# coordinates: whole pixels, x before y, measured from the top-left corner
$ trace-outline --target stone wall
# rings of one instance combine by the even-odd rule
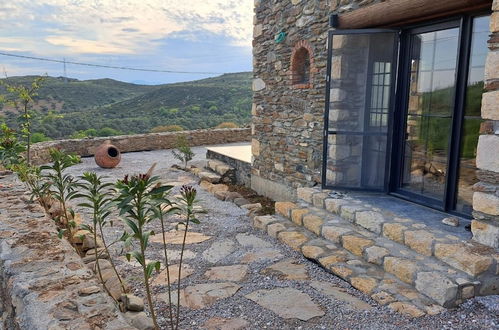
[[[54,221],[45,216],[43,208],[36,203],[29,202],[29,194],[21,183],[17,182],[14,175],[0,175],[0,329],[105,329],[128,330],[135,329],[126,322],[111,299],[100,285],[91,270],[86,267],[81,258],[65,239],[58,239]]]
[[[490,29],[491,33],[489,41],[489,52],[487,58],[485,72],[485,88],[487,92],[483,94],[481,114],[483,119],[487,120],[482,126],[477,151],[477,162],[479,183],[474,186],[473,204],[475,220],[472,221],[472,230],[475,240],[481,243],[494,247],[499,248],[499,0],[494,0],[492,8],[494,12],[491,17]]]
[[[32,158],[34,163],[39,164],[45,163],[50,160],[49,153],[49,148],[55,148],[75,153],[83,157],[89,156],[93,156],[96,149],[105,141],[109,141],[119,149],[122,153],[175,148],[178,137],[185,136],[189,142],[190,146],[194,146],[249,141],[251,132],[249,128],[237,128],[235,129],[208,129],[177,132],[157,133],[109,137],[82,139],[73,139],[44,142],[35,144],[32,149]]]
[[[327,61],[327,41],[330,13],[341,13],[379,2],[375,0],[256,0],[255,5],[253,54],[254,58],[254,95],[252,132],[253,160],[252,188],[276,200],[294,200],[296,187],[318,185],[321,181],[322,149],[326,69]],[[307,45],[306,49],[310,51],[310,80],[308,84],[294,84],[291,64],[296,45]],[[277,44],[275,39],[280,32],[286,32],[285,40]],[[275,189],[278,181],[279,188]]]

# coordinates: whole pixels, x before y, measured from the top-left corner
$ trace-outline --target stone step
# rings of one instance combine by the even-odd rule
[[[319,237],[342,247],[366,262],[377,265],[384,271],[396,276],[400,280],[415,288],[419,292],[431,298],[442,306],[451,307],[459,304],[466,299],[472,298],[479,288],[480,282],[475,280],[466,273],[453,268],[431,256],[422,255],[403,245],[364,229],[349,222],[336,215],[329,213],[307,204],[305,208],[293,203],[276,202],[276,213],[292,221],[295,225],[302,226]]]
[[[232,167],[219,160],[212,159],[208,159],[207,161],[206,168],[207,169],[215,173],[221,177],[220,182],[227,183],[236,183],[236,172],[235,168]]]
[[[379,265],[367,262],[361,257],[346,249],[341,245],[319,237],[312,232],[278,215],[272,216],[259,216],[253,217],[253,226],[266,232],[271,236],[295,250],[302,253],[305,257],[319,264],[328,271],[350,283],[354,287],[368,295],[380,304],[385,305],[397,311],[413,317],[418,317],[427,314],[436,314],[446,310],[438,304],[438,303],[417,291],[410,285],[402,281],[392,274],[383,270]]]
[[[355,227],[364,229],[374,234],[385,238],[397,243],[404,245],[415,252],[424,256],[431,256],[455,269],[466,273],[474,279],[481,282],[480,290],[476,295],[490,295],[499,294],[499,251],[472,241],[464,241],[455,236],[434,228],[429,229],[426,225],[409,218],[403,218],[352,198],[339,195],[330,196],[330,191],[321,190],[317,188],[297,188],[298,203],[305,209],[311,204],[343,219],[350,223]]]

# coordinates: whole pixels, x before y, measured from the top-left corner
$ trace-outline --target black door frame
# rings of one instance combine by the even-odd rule
[[[459,158],[463,126],[463,121],[470,60],[473,18],[482,15],[480,14],[461,16],[408,28],[403,30],[401,34],[401,42],[399,62],[399,81],[396,94],[396,108],[401,110],[394,112],[394,121],[398,129],[393,130],[393,149],[394,153],[390,160],[394,171],[389,173],[390,177],[389,193],[398,197],[449,213],[465,217],[471,216],[455,210],[457,200],[459,168]],[[409,99],[410,69],[411,36],[415,34],[440,30],[459,27],[459,39],[457,59],[455,87],[453,98],[453,108],[451,128],[451,134],[449,139],[447,163],[447,173],[444,192],[443,201],[438,200],[402,189],[401,185],[403,177],[403,165],[404,145],[406,130],[406,120]]]
[[[452,214],[469,218],[470,215],[456,211],[457,194],[459,170],[459,158],[463,127],[464,112],[470,60],[473,18],[491,14],[490,10],[451,17],[409,26],[399,30],[392,29],[329,30],[328,47],[324,123],[323,148],[322,189],[330,189],[360,191],[379,191],[393,195],[400,198]],[[380,190],[361,188],[332,186],[327,184],[326,177],[328,136],[336,133],[329,130],[329,116],[331,77],[332,43],[333,36],[339,34],[355,34],[399,31],[399,43],[394,52],[398,52],[392,77],[393,87],[390,96],[390,108],[388,120],[386,175],[384,188]],[[410,64],[410,35],[418,32],[445,29],[445,27],[460,27],[456,79],[456,86],[453,99],[454,103],[454,111],[452,115],[451,136],[449,140],[447,166],[447,173],[443,203],[434,199],[399,189],[402,176],[402,160],[404,148],[404,135],[406,131],[406,120],[409,86]]]

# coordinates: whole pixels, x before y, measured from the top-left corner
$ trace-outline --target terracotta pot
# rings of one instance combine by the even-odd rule
[[[117,147],[108,143],[104,143],[96,150],[94,158],[97,165],[103,168],[114,168],[120,163],[121,159],[121,154]]]

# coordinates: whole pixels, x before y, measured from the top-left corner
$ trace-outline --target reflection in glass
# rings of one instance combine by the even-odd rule
[[[458,185],[458,193],[456,206],[456,210],[467,214],[471,214],[472,208],[472,200],[473,192],[472,187],[478,180],[476,177],[476,149],[478,141],[480,125],[482,121],[481,117],[481,102],[484,84],[484,72],[487,49],[487,41],[489,33],[489,16],[474,18],[473,25],[470,66],[466,94],[466,99],[461,140]]]
[[[412,40],[411,57],[410,92],[408,106],[408,115],[406,121],[406,131],[404,157],[404,165],[402,183],[402,188],[422,195],[444,201],[445,185],[447,174],[447,164],[449,141],[453,113],[459,32],[458,28],[444,30],[413,35]]]

